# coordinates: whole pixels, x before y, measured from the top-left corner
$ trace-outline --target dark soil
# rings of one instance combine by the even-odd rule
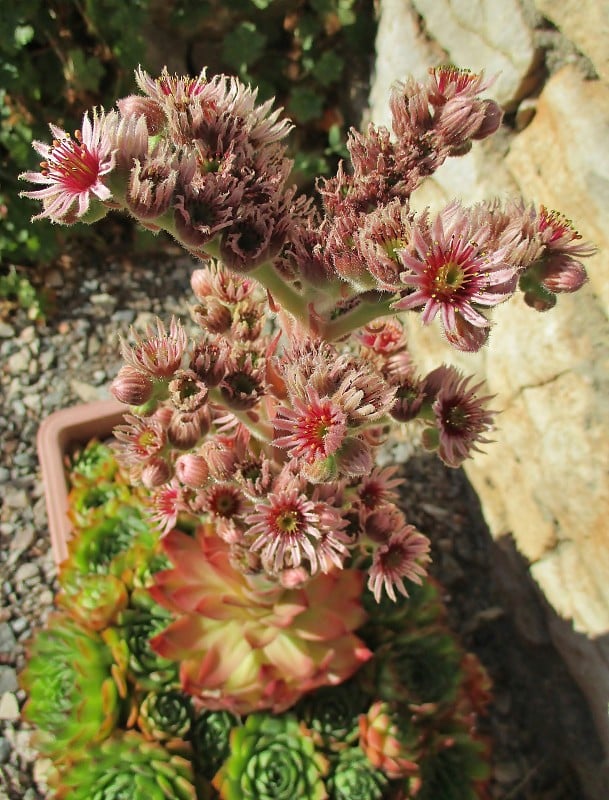
[[[403,471],[407,481],[401,502],[408,520],[431,538],[433,563],[430,572],[444,585],[450,624],[468,650],[475,652],[492,678],[494,690],[488,717],[482,721],[482,728],[492,741],[493,776],[490,797],[506,800],[608,800],[609,784],[603,764],[603,753],[584,698],[551,641],[546,620],[551,611],[527,572],[527,566],[509,538],[494,542],[485,523],[478,500],[463,471],[445,468],[435,457],[425,454],[410,458]]]

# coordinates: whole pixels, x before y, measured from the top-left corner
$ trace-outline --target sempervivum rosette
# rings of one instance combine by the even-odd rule
[[[190,739],[194,753],[194,761],[196,769],[205,777],[211,780],[230,753],[230,733],[233,728],[240,724],[239,719],[227,711],[208,711],[204,710],[199,713],[192,726]]]
[[[138,551],[153,552],[159,536],[144,519],[141,508],[128,504],[134,501],[128,494],[118,503],[112,501],[99,508],[95,519],[84,525],[75,525],[75,535],[70,541],[68,547],[69,555],[67,560],[61,565],[60,582],[63,588],[67,588],[76,581],[78,575],[95,573],[100,574],[111,574],[122,578],[127,565],[124,563],[130,550],[136,546]],[[143,552],[138,560],[142,558]]]
[[[157,743],[148,741],[140,734],[133,731],[114,735],[98,745],[90,748],[82,759],[74,761],[60,774],[52,775],[50,781],[56,800],[133,800],[196,800],[191,764],[188,760],[169,751]]]
[[[330,774],[327,781],[331,800],[380,800],[385,797],[385,793],[389,785],[389,780],[383,772],[375,768],[359,747],[351,747],[340,752],[336,758],[332,761]]]
[[[129,607],[121,612],[114,627],[106,629],[103,633],[104,638],[111,648],[115,658],[121,665],[130,680],[140,689],[151,690],[167,688],[177,683],[177,664],[161,656],[150,647],[150,639],[168,624],[170,615],[150,598],[145,590],[135,590],[131,595]]]
[[[306,695],[296,706],[295,712],[311,733],[317,746],[331,751],[343,749],[351,744],[356,743],[359,735],[358,721],[360,716],[366,709],[370,702],[369,696],[363,691],[355,678],[336,687],[325,687]]]
[[[84,450],[74,456],[70,469],[70,482],[72,486],[78,485],[82,482],[91,485],[103,480],[111,481],[115,480],[118,469],[118,465],[111,447],[96,440],[90,440]]]
[[[372,654],[352,632],[363,623],[365,616],[360,600],[363,578],[359,571],[346,569],[316,576],[301,589],[287,589],[265,580],[261,588],[255,589],[254,579],[243,574],[231,564],[229,547],[209,525],[199,527],[194,537],[173,530],[163,540],[165,551],[174,565],[173,569],[157,573],[150,592],[154,599],[176,614],[178,618],[151,641],[153,649],[162,657],[180,662],[180,676],[183,689],[200,700],[203,706],[213,710],[224,709],[240,715],[264,708],[279,712],[290,707],[306,692],[325,685],[336,685],[350,677]]]
[[[81,576],[76,584],[72,584],[69,592],[60,592],[56,599],[57,604],[62,607],[82,625],[92,630],[101,631],[114,621],[118,614],[128,605],[128,593],[123,581],[111,575],[90,574]]]
[[[147,738],[159,741],[170,741],[176,739],[185,739],[190,731],[192,719],[192,708],[190,698],[179,691],[170,689],[165,691],[148,692],[140,703],[137,718],[137,725]]]
[[[389,704],[378,701],[373,704],[365,715],[361,715],[359,722],[360,746],[373,765],[382,770],[384,774],[391,778],[399,778],[416,774],[418,770],[417,764],[419,732],[407,714],[393,713]]]
[[[406,630],[378,648],[372,661],[366,667],[366,685],[381,700],[404,702],[416,705],[431,704],[435,707],[451,704],[455,700],[461,676],[460,665],[462,654],[453,636],[441,627],[433,627],[420,630]]]
[[[420,776],[404,781],[410,790],[406,797],[423,800],[481,800],[487,797],[487,785],[490,774],[487,748],[484,742],[474,737],[464,728],[457,724],[451,724],[447,729],[437,734],[428,741],[420,759]]]
[[[440,596],[440,587],[429,575],[421,584],[409,583],[408,590],[408,598],[398,593],[395,602],[383,591],[378,602],[370,591],[364,591],[362,598],[363,604],[369,619],[362,630],[366,642],[376,647],[383,642],[394,639],[396,634],[408,630],[436,625],[446,617],[446,611]]]
[[[323,756],[317,752],[310,737],[303,732],[295,717],[288,715],[273,716],[260,714],[251,714],[243,726],[233,729],[230,739],[231,753],[214,779],[213,783],[220,793],[222,800],[301,800],[327,800],[328,795],[322,779],[327,769],[327,763]]]
[[[117,669],[110,651],[98,634],[86,629],[65,614],[57,614],[50,618],[47,628],[38,633],[31,646],[28,663],[21,677],[21,682],[29,697],[24,713],[25,718],[40,729],[39,748],[57,760],[73,757],[81,749],[110,735],[118,720],[120,712],[120,701],[118,689],[113,677]]]

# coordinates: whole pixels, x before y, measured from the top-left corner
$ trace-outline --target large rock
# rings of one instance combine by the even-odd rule
[[[448,52],[451,61],[458,65],[465,65],[476,71],[484,70],[488,76],[497,76],[492,95],[505,107],[512,107],[527,92],[536,64],[536,55],[532,33],[526,22],[522,7],[518,0],[413,0],[413,5],[424,20],[427,32]]]
[[[590,282],[580,293],[560,296],[557,307],[545,315],[532,311],[518,298],[495,310],[496,330],[487,347],[478,355],[461,354],[449,349],[436,326],[422,327],[416,315],[407,315],[412,352],[423,371],[445,360],[485,380],[501,413],[495,443],[466,464],[466,472],[479,496],[492,534],[497,537],[510,533],[530,563],[531,572],[555,611],[567,622],[551,625],[558,646],[587,696],[602,739],[609,755],[609,506],[609,152],[609,85],[599,80],[586,80],[575,66],[565,66],[544,85],[533,120],[521,133],[507,132],[477,146],[464,158],[448,161],[413,197],[415,205],[441,206],[456,196],[468,204],[484,197],[522,195],[526,199],[561,211],[574,221],[584,238],[595,242],[600,253],[588,262]],[[459,33],[450,14],[442,20],[438,8],[456,9],[461,4],[413,0],[427,28],[445,47],[451,35],[467,41],[479,36],[503,49],[509,46],[487,36],[491,0],[470,5],[487,10],[471,20],[472,31]],[[386,114],[386,100],[371,107],[373,120]],[[466,61],[464,56],[456,60],[458,66],[486,67]],[[461,45],[451,42],[451,54],[467,52]],[[406,48],[413,32],[404,31]]]
[[[549,20],[590,59],[600,78],[609,81],[609,2],[605,0],[550,0],[535,0],[535,5],[539,12]]]

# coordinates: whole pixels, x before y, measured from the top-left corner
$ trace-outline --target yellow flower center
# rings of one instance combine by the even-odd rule
[[[446,263],[439,268],[434,278],[435,289],[439,291],[452,293],[457,291],[463,284],[465,280],[465,275],[460,265],[452,261]]]
[[[277,515],[276,522],[277,526],[283,533],[293,533],[298,529],[300,520],[298,512],[294,510],[286,510]]]

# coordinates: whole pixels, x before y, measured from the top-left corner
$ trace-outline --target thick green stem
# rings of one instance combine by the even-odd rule
[[[266,262],[261,265],[248,274],[257,280],[266,288],[281,307],[286,310],[294,316],[302,323],[308,327],[308,315],[307,304],[305,298],[288,285],[274,268],[270,262]]]
[[[366,302],[361,302],[358,306],[327,323],[322,331],[323,337],[328,341],[332,341],[340,338],[362,327],[375,319],[396,313],[391,307],[394,298],[376,303]]]
[[[209,390],[209,398],[215,403],[226,409],[230,413],[234,415],[252,434],[256,439],[264,443],[270,443],[273,439],[273,432],[272,427],[266,420],[258,418],[257,420],[252,419],[250,412],[243,410],[237,410],[228,406],[220,391],[216,387]]]

